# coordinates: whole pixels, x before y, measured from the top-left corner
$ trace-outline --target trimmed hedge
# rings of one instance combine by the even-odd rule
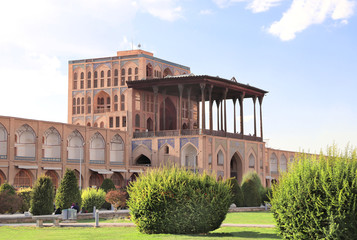
[[[30,208],[30,212],[34,215],[47,215],[51,214],[54,210],[53,202],[54,198],[54,189],[52,181],[50,177],[46,176],[43,175],[37,179],[34,185],[31,195]]]
[[[105,199],[106,195],[104,190],[99,188],[98,190],[94,188],[88,188],[82,192],[82,207],[89,212],[93,212],[93,208],[94,206],[98,209],[105,203]]]
[[[233,195],[232,199],[232,203],[233,203],[238,207],[243,207],[244,205],[244,198],[242,190],[239,184],[237,179],[235,178],[231,178],[227,180],[227,185],[228,183],[231,187],[231,191]]]
[[[349,149],[343,154],[339,153],[335,147],[329,149],[327,155],[320,154],[320,160],[310,155],[302,154],[290,165],[289,172],[282,173],[278,184],[273,185],[271,203],[279,234],[286,239],[357,239],[357,158],[356,149]]]
[[[8,191],[10,190],[6,190],[0,193],[0,214],[2,214],[11,213],[11,214],[15,213],[19,210],[22,205],[22,200],[18,195],[14,194]]]
[[[57,208],[63,209],[67,209],[71,207],[72,203],[78,203],[79,207],[81,204],[81,196],[79,188],[77,179],[75,175],[75,171],[74,170],[66,169],[66,171],[64,177],[61,182],[56,194],[56,199],[55,203]]]
[[[205,233],[218,229],[225,218],[232,200],[232,196],[229,184],[221,181],[217,182],[215,177],[205,174],[199,175],[181,168],[169,167],[162,167],[164,168],[151,169],[146,173],[139,176],[135,182],[132,182],[128,188],[128,192],[130,197],[127,203],[129,207],[133,221],[135,222],[140,232],[152,234],[153,233],[163,233],[182,234]]]
[[[249,172],[243,177],[242,190],[244,198],[244,206],[249,207],[255,207],[260,206],[262,201],[262,197],[261,197],[264,191],[264,189],[261,183],[261,181],[257,173],[255,172]]]

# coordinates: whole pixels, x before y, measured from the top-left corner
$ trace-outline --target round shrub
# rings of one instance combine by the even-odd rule
[[[82,207],[89,212],[93,212],[93,208],[94,206],[98,209],[102,206],[105,201],[105,199],[106,195],[104,190],[99,188],[98,190],[94,188],[88,188],[82,192]]]
[[[77,203],[81,206],[81,196],[79,188],[77,179],[75,175],[75,171],[74,170],[66,169],[65,175],[64,176],[57,191],[55,205],[56,203],[56,208],[65,209],[67,209],[71,207],[72,203]]]
[[[136,181],[131,183],[128,188],[128,192],[130,197],[127,203],[131,212],[131,216],[140,231],[144,233],[164,233],[181,234],[204,233],[218,229],[225,218],[229,207],[232,202],[231,190],[229,185],[221,181],[217,182],[215,177],[205,174],[199,175],[187,170],[173,167],[169,168],[165,167],[164,168],[150,169],[147,173],[140,175]]]
[[[264,189],[262,185],[259,177],[257,173],[255,172],[248,172],[243,178],[242,190],[244,198],[244,206],[249,207],[255,207],[260,206],[262,201],[261,199]]]
[[[290,167],[288,173],[282,173],[278,184],[273,185],[271,202],[272,209],[279,233],[284,239],[357,239],[357,160],[356,149],[348,151],[343,154],[337,153],[336,148],[331,148],[327,154],[320,154],[319,159],[309,155],[301,154]]]
[[[54,210],[53,202],[54,196],[54,189],[52,181],[50,177],[46,176],[40,176],[36,181],[33,188],[31,195],[30,208],[30,212],[34,215],[47,215],[51,214]]]
[[[116,189],[114,184],[112,180],[110,178],[106,178],[105,180],[104,178],[102,185],[99,187],[105,191],[105,193],[107,193],[112,190],[115,190]]]
[[[244,205],[244,198],[243,193],[239,184],[236,178],[231,178],[227,180],[227,185],[228,183],[231,187],[231,191],[233,196],[232,199],[232,203],[233,203],[238,207],[243,207]]]
[[[22,199],[22,204],[19,210],[21,212],[25,212],[29,210],[30,208],[30,204],[31,198],[32,188],[21,188],[17,191],[17,195]]]
[[[11,185],[8,183],[7,182],[3,183],[0,187],[0,193],[4,192],[8,192],[6,193],[9,194],[15,195],[16,193],[16,192],[15,188]]]

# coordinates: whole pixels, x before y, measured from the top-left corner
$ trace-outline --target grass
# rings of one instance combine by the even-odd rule
[[[246,228],[224,227],[206,235],[185,235],[163,234],[154,234],[150,235],[139,233],[135,227],[121,227],[99,228],[59,228],[49,227],[38,229],[40,228],[28,227],[0,227],[0,239],[15,239],[19,240],[28,239],[35,239],[39,240],[52,239],[79,239],[83,240],[88,239],[124,239],[161,239],[165,240],[182,239],[193,239],[198,240],[203,239],[207,240],[220,239],[228,240],[232,239],[262,239],[266,240],[271,239],[281,239],[276,234],[274,229],[264,228]]]

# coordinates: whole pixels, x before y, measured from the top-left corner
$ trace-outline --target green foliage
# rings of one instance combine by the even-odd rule
[[[257,173],[253,171],[252,172],[248,172],[243,178],[242,190],[244,198],[244,206],[249,207],[253,207],[260,206],[262,201],[262,197],[264,190],[263,185],[262,187],[261,181]]]
[[[64,177],[61,182],[56,194],[56,198],[55,205],[56,203],[56,208],[67,209],[71,207],[72,203],[77,203],[81,206],[81,196],[74,170],[66,169],[66,171]]]
[[[233,203],[238,207],[243,207],[244,205],[244,198],[243,193],[239,184],[237,180],[238,179],[233,178],[229,178],[227,181],[227,185],[228,183],[231,187],[231,191],[233,195],[232,200]]]
[[[22,204],[22,200],[18,195],[14,194],[12,194],[11,190],[5,190],[0,193],[0,214],[12,213],[10,214],[12,214],[17,212],[20,208]]]
[[[53,204],[53,199],[54,189],[52,181],[50,177],[46,176],[43,175],[37,179],[34,185],[31,195],[30,208],[30,212],[34,215],[48,215],[52,213],[54,209]]]
[[[21,188],[17,191],[17,195],[22,199],[22,205],[20,209],[18,210],[21,212],[25,212],[29,210],[30,208],[30,204],[32,188]]]
[[[4,192],[8,192],[6,193],[9,194],[15,195],[16,193],[16,192],[15,188],[11,185],[8,183],[7,182],[3,183],[0,187],[0,193]]]
[[[357,156],[356,149],[351,149],[347,148],[345,153],[339,153],[336,147],[331,147],[326,155],[321,153],[318,160],[313,156],[304,154],[300,154],[293,164],[290,165],[289,172],[282,173],[278,184],[273,185],[271,203],[278,230],[281,236],[286,239],[357,239]]]
[[[110,191],[106,194],[106,199],[104,199],[115,207],[115,209],[121,208],[125,208],[126,206],[126,202],[128,198],[128,195],[126,191],[119,189],[118,190],[114,190]]]
[[[106,195],[104,190],[99,188],[98,190],[93,188],[88,188],[82,192],[82,207],[89,212],[93,212],[93,208],[95,205],[98,210],[103,204],[104,204]]]
[[[140,175],[136,181],[131,183],[128,189],[130,197],[127,203],[131,212],[131,215],[139,230],[144,233],[173,233],[177,234],[198,233],[205,233],[218,229],[225,218],[232,200],[232,196],[229,184],[221,181],[217,182],[215,177],[205,174],[200,175],[183,169],[172,167],[164,167],[157,169],[151,169],[144,175]]]
[[[262,204],[267,203],[271,202],[270,201],[269,197],[270,197],[272,193],[272,189],[269,187],[265,188],[264,188],[262,196]]]
[[[107,193],[112,190],[115,190],[116,189],[114,184],[112,180],[110,178],[106,178],[105,180],[104,178],[102,185],[99,187],[105,191],[105,193]]]

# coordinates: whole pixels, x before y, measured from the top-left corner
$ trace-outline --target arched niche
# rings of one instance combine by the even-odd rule
[[[105,159],[105,141],[102,135],[98,132],[97,132],[91,137],[90,142],[90,146],[89,150],[90,156],[90,161],[97,161],[97,163],[104,163]]]
[[[43,158],[44,160],[48,159],[49,160],[60,160],[61,156],[61,137],[59,133],[56,128],[52,127],[51,127],[45,131],[43,138],[43,147],[42,145],[43,153]]]
[[[124,142],[120,135],[119,134],[115,134],[110,143],[110,162],[113,163],[120,163],[124,164]]]
[[[15,150],[16,160],[35,160],[36,152],[35,146],[36,140],[36,135],[34,131],[28,124],[24,124],[16,131],[15,136],[15,145],[16,149]]]
[[[181,166],[187,167],[190,168],[198,168],[198,152],[196,147],[190,143],[188,143],[182,148],[181,153]]]
[[[235,152],[231,159],[230,164],[230,177],[236,178],[240,185],[242,182],[243,172],[242,159],[239,153],[237,152]]]
[[[75,130],[69,135],[68,140],[68,144],[67,148],[68,154],[68,160],[75,160],[79,162],[79,159],[81,159],[83,163],[84,159],[84,153],[83,149],[84,145],[84,141],[83,137],[78,130]]]

